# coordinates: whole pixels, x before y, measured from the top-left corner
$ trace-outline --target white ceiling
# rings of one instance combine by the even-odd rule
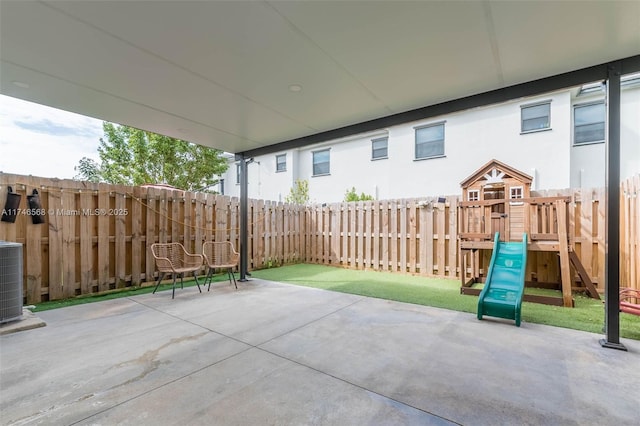
[[[559,2],[525,1],[181,1],[0,1],[0,87],[3,94],[187,140],[231,152],[241,152],[421,107],[640,54],[640,1],[573,1]],[[298,93],[288,90],[294,83],[303,87]]]

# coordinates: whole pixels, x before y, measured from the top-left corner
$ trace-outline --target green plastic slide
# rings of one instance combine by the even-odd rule
[[[499,233],[495,233],[494,246],[487,277],[484,287],[479,295],[477,317],[481,320],[484,315],[515,320],[515,324],[519,327],[521,322],[521,308],[524,292],[524,283],[527,254],[527,233],[523,234],[523,242],[499,242]]]

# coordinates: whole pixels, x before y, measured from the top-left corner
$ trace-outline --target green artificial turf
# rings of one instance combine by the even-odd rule
[[[307,286],[322,289],[417,304],[473,313],[477,312],[477,297],[460,294],[460,280],[432,278],[383,272],[352,270],[321,265],[303,264],[295,264],[276,268],[253,271],[251,276],[262,279]],[[568,308],[524,302],[522,309],[522,321],[550,325],[602,334],[604,322],[604,303],[576,293],[574,308]],[[640,317],[621,312],[620,317],[620,336],[627,338],[640,340]],[[527,288],[527,293],[562,295],[552,290],[531,289]]]
[[[253,271],[252,276],[256,278],[372,297],[472,313],[477,312],[477,297],[460,295],[460,280],[432,278],[383,272],[353,270],[313,264],[295,264],[276,268]],[[576,293],[575,297],[575,308],[567,308],[524,302],[522,309],[522,321],[585,331],[602,334],[604,320],[604,307],[602,302]],[[44,302],[36,305],[34,312],[149,293],[153,291],[154,285],[142,287],[131,287],[111,291],[105,294],[81,296],[59,301]],[[620,337],[640,340],[640,317],[621,312],[620,317]],[[526,293],[561,296],[560,292],[550,290],[526,288]],[[214,282],[226,281],[229,277],[225,274],[214,275]],[[171,290],[172,284],[161,284],[158,291]],[[194,280],[185,280],[184,287],[196,286]]]
[[[114,299],[138,295],[143,294],[152,293],[155,287],[155,283],[143,287],[135,286],[112,290],[105,293],[83,295],[68,299],[43,302],[34,306],[33,312],[38,312],[65,307]],[[225,272],[224,274],[213,275],[212,283],[224,281],[228,281],[228,276]],[[163,283],[159,286],[157,291],[171,290],[173,286],[172,282],[163,281]],[[184,279],[184,287],[196,287],[196,282],[192,279]],[[180,281],[178,277],[176,284],[176,292],[180,291]],[[204,276],[199,279],[200,286],[203,288]]]

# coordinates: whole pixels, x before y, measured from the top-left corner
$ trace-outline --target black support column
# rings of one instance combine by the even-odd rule
[[[240,161],[240,281],[243,282],[248,281],[247,277],[248,261],[248,248],[247,244],[248,240],[248,163],[244,155],[237,155],[235,159]]]
[[[620,195],[620,116],[621,108],[620,95],[621,63],[617,62],[608,65],[607,92],[607,128],[608,136],[606,146],[606,171],[607,201],[605,275],[606,279],[605,288],[606,303],[605,308],[605,338],[600,340],[600,344],[604,347],[626,351],[626,347],[620,343],[620,318],[619,311],[620,269],[619,265],[620,225],[620,209],[619,205]]]

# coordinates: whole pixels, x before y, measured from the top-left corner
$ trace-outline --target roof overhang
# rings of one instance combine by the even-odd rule
[[[0,93],[236,153],[256,154],[324,140],[497,101],[601,79],[608,63],[621,59],[629,72],[640,71],[640,2],[591,1],[561,2],[520,1],[396,2],[255,1],[247,2],[181,1],[1,1],[0,5]]]

